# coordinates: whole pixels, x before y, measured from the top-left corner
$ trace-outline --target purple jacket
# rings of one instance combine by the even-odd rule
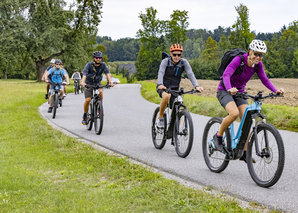
[[[218,91],[222,90],[226,90],[227,91],[233,87],[238,88],[240,93],[245,92],[245,88],[246,84],[252,77],[254,73],[255,69],[255,67],[249,67],[247,64],[247,59],[248,53],[247,53],[243,55],[244,57],[244,63],[243,72],[238,74],[234,76],[232,76],[233,74],[240,65],[241,63],[241,58],[237,55],[226,68],[223,75],[223,80],[225,87],[225,89],[222,85],[220,81],[218,88]],[[259,62],[258,68],[256,71],[257,74],[262,83],[270,90],[274,92],[278,91],[268,78],[264,70],[262,62]]]

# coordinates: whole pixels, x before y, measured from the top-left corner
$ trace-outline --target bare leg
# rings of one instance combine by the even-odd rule
[[[168,102],[169,102],[171,96],[172,95],[165,92],[163,92],[162,95],[162,99],[160,103],[160,107],[159,118],[162,118]]]
[[[84,104],[84,113],[87,113],[88,111],[89,106],[91,99],[92,98],[86,98]]]
[[[237,107],[235,102],[233,101],[231,102],[230,102],[226,105],[225,109],[228,113],[228,116],[224,118],[224,119],[221,125],[218,133],[216,133],[220,136],[223,136],[224,132],[236,119],[239,115],[239,111]]]

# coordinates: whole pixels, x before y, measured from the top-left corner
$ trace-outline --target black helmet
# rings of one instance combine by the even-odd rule
[[[55,64],[58,63],[62,64],[62,61],[60,59],[56,59],[55,62]]]
[[[93,54],[93,58],[98,57],[102,57],[102,52],[98,51],[95,51]]]

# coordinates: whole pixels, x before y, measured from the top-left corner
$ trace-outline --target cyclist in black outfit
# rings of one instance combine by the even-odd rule
[[[158,127],[164,127],[164,121],[163,114],[170,99],[170,106],[171,108],[175,97],[171,97],[171,94],[166,93],[165,90],[166,88],[170,88],[173,90],[178,90],[182,76],[182,73],[185,71],[192,84],[199,92],[203,92],[203,87],[199,87],[197,81],[193,72],[190,65],[186,59],[181,58],[183,50],[182,46],[179,44],[173,44],[170,49],[170,57],[163,59],[160,65],[158,73],[157,91],[159,95],[162,99],[160,103],[160,109]]]
[[[99,51],[95,51],[93,54],[93,61],[86,64],[86,65],[83,71],[83,77],[81,81],[81,86],[84,87],[85,100],[84,105],[84,111],[82,123],[83,125],[87,125],[87,116],[86,114],[88,111],[89,106],[93,92],[93,88],[86,88],[85,86],[89,84],[92,85],[98,85],[102,88],[101,82],[103,72],[107,77],[107,83],[112,87],[115,85],[112,83],[108,67],[107,67],[106,63],[102,62],[102,53]],[[103,97],[103,93],[102,89],[99,89],[101,101]]]

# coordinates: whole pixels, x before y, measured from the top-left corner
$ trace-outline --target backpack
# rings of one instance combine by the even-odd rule
[[[241,59],[241,63],[240,65],[233,74],[232,76],[236,75],[240,73],[242,73],[244,65],[244,59],[243,54],[247,53],[246,52],[245,50],[238,48],[234,48],[224,53],[224,55],[222,58],[220,65],[218,69],[218,72],[220,76],[222,86],[225,88],[222,77],[224,72],[226,68],[236,56],[239,56]],[[255,73],[258,68],[258,64],[257,64],[254,71],[255,71]]]

